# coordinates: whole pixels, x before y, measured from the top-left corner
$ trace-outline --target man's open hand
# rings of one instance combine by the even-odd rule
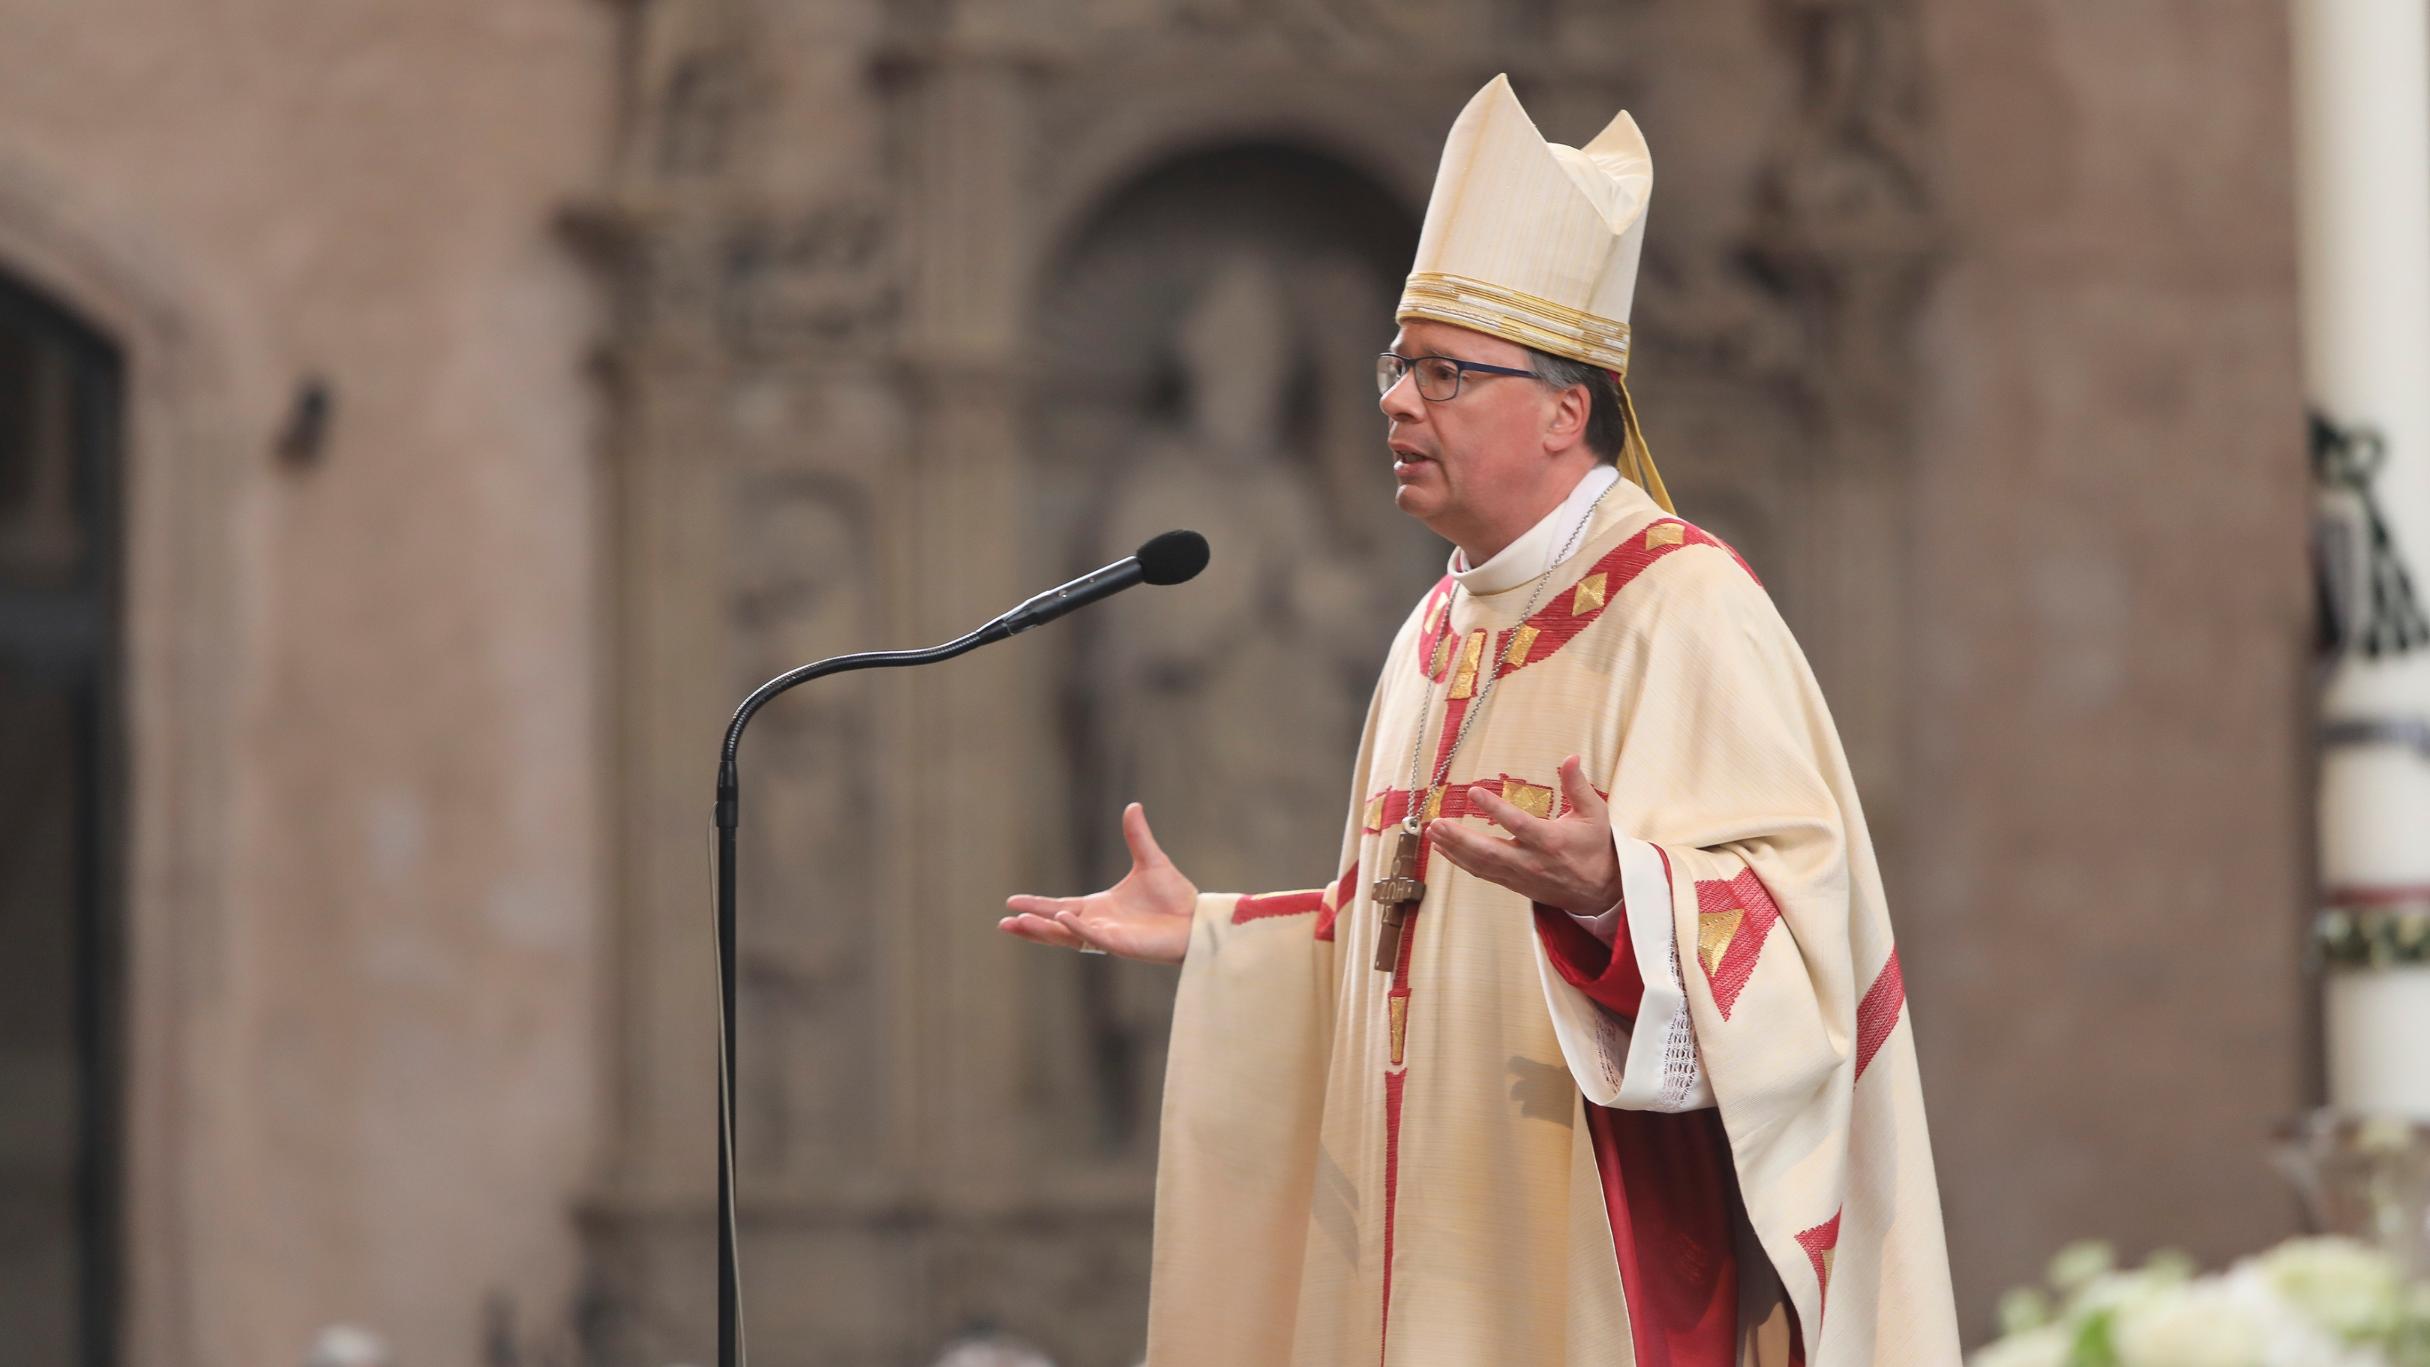
[[[1128,874],[1111,888],[1084,897],[1060,898],[1022,894],[1007,898],[1007,908],[1016,914],[999,920],[999,930],[1041,944],[1072,949],[1092,948],[1128,958],[1170,964],[1181,962],[1187,949],[1198,890],[1157,846],[1140,803],[1131,803],[1122,814],[1122,830],[1134,862]]]
[[[1485,787],[1469,788],[1470,806],[1509,833],[1507,839],[1448,820],[1431,822],[1426,829],[1438,852],[1459,868],[1538,902],[1584,916],[1598,915],[1621,902],[1621,875],[1606,803],[1584,777],[1579,756],[1571,755],[1559,766],[1559,780],[1570,810],[1555,818],[1536,818]]]

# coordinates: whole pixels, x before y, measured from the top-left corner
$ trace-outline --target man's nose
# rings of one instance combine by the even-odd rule
[[[1424,404],[1421,396],[1417,394],[1414,372],[1404,372],[1400,378],[1379,397],[1379,409],[1386,417],[1402,422],[1422,422],[1424,415]]]

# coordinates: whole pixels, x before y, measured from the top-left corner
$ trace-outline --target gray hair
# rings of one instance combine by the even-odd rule
[[[1527,347],[1531,370],[1538,381],[1554,391],[1584,385],[1589,398],[1589,411],[1585,430],[1585,443],[1604,463],[1617,463],[1626,441],[1619,388],[1610,370],[1591,364]]]

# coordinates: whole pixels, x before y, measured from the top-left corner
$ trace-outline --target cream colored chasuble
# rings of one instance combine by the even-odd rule
[[[1637,1358],[1586,1106],[1676,1112],[1717,1105],[1749,1230],[1740,1258],[1742,1362],[1787,1362],[1786,1304],[1814,1367],[1959,1362],[1936,1188],[1892,931],[1859,805],[1831,722],[1801,654],[1761,588],[1729,549],[1618,482],[1525,622],[1532,572],[1476,595],[1439,582],[1397,634],[1368,713],[1338,876],[1319,890],[1200,898],[1176,1001],[1162,1117],[1149,1333],[1150,1367],[1352,1367],[1357,1364],[1632,1364]],[[1372,879],[1409,800],[1411,746],[1421,745],[1421,791],[1490,668],[1501,672],[1429,816],[1468,821],[1466,788],[1483,783],[1538,814],[1561,810],[1556,765],[1573,752],[1608,793],[1623,867],[1625,933],[1646,991],[1633,1022],[1597,1006],[1551,967],[1527,902],[1429,855],[1395,973],[1376,971]]]

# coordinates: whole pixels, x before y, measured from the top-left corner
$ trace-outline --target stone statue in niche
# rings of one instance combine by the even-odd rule
[[[879,1057],[868,1036],[869,903],[872,883],[874,735],[867,717],[867,675],[824,680],[789,693],[754,720],[744,748],[746,912],[739,949],[739,1027],[752,1046],[739,1052],[738,1141],[781,1164],[817,1163],[872,1124],[864,1081],[875,1074]],[[733,623],[744,665],[736,694],[808,660],[858,647],[875,633],[868,578],[870,517],[860,489],[840,481],[791,473],[748,480],[737,497]]]
[[[1336,359],[1307,355],[1280,270],[1270,259],[1242,252],[1216,267],[1171,336],[1178,407],[1125,448],[1104,515],[1090,519],[1097,561],[1129,553],[1145,536],[1176,526],[1203,531],[1215,551],[1209,570],[1186,586],[1155,595],[1152,607],[1097,622],[1081,657],[1082,806],[1106,811],[1131,798],[1142,802],[1163,846],[1209,890],[1318,885],[1335,877],[1347,772],[1341,767],[1363,720],[1377,624],[1361,569],[1342,554],[1342,535],[1308,451],[1313,425],[1292,401],[1297,383]],[[1089,974],[1085,1013],[1116,1136],[1143,1131],[1155,1104],[1150,1067],[1170,1012],[1170,982]],[[1119,869],[1122,850],[1097,849],[1092,862]]]
[[[1363,622],[1343,644],[1353,688],[1369,687],[1391,636],[1422,595],[1444,571],[1449,545],[1399,510],[1372,374],[1373,358],[1391,342],[1398,283],[1348,255],[1322,255],[1303,262],[1291,277],[1291,297],[1299,303],[1307,347],[1302,363],[1315,381],[1311,442],[1330,547],[1356,571],[1350,580],[1311,587],[1355,594],[1358,602],[1329,605],[1324,615]]]
[[[1369,682],[1350,664],[1367,627],[1364,585],[1339,551],[1340,529],[1312,474],[1305,426],[1295,432],[1286,412],[1293,381],[1312,363],[1299,345],[1278,269],[1260,257],[1242,255],[1222,265],[1195,299],[1173,338],[1183,405],[1175,420],[1131,447],[1102,528],[1099,558],[1128,552],[1147,533],[1188,526],[1207,534],[1216,556],[1206,573],[1090,641],[1091,716],[1108,790],[1142,800],[1167,847],[1210,886],[1262,887],[1320,883],[1333,874],[1340,833],[1322,813],[1340,802],[1347,773],[1311,772],[1310,752],[1337,756],[1356,740]]]

